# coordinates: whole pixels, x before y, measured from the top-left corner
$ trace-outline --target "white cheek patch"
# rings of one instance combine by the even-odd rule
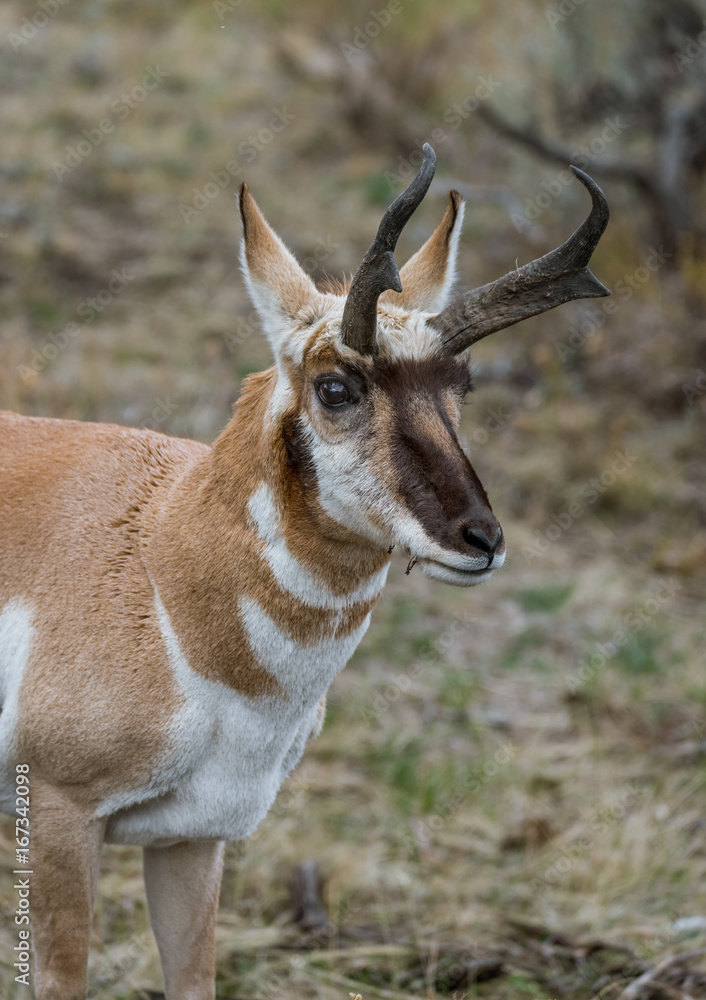
[[[264,543],[263,555],[280,589],[310,607],[344,610],[354,603],[361,603],[377,597],[385,583],[389,566],[387,564],[356,590],[344,595],[335,594],[313,576],[290,552],[280,528],[280,521],[273,494],[267,485],[262,484],[251,497],[248,505],[250,514]]]
[[[371,509],[381,513],[384,525],[394,523],[385,516],[386,509],[393,514],[394,501],[386,496],[386,492],[377,475],[364,466],[355,441],[351,438],[329,443],[322,439],[315,432],[308,417],[304,414],[298,419],[315,469],[320,503],[327,515],[334,521],[345,526],[381,547],[387,547],[391,542],[389,531],[377,524],[367,513]]]
[[[33,615],[30,606],[17,599],[8,603],[0,613],[0,807],[3,811],[14,813],[16,806],[16,798],[14,772],[10,771],[15,751],[14,743],[18,724],[18,703],[23,676],[30,655],[34,631],[32,624]]]
[[[436,545],[427,536],[419,523],[380,480],[379,474],[367,468],[362,460],[354,440],[344,440],[331,443],[323,440],[316,434],[306,416],[301,416],[300,423],[305,431],[306,439],[317,476],[320,504],[331,518],[383,547],[395,542],[414,552],[418,545]],[[375,520],[369,516],[368,511],[374,511]]]

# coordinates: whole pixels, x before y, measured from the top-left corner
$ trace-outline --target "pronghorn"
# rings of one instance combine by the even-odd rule
[[[418,175],[389,208],[350,285],[319,291],[265,220],[245,184],[239,192],[244,277],[276,359],[273,367],[247,379],[232,418],[212,447],[144,430],[2,414],[0,427],[0,804],[14,812],[16,772],[28,776],[31,791],[30,892],[36,994],[39,1000],[77,1000],[86,996],[88,950],[102,841],[143,846],[146,890],[169,1000],[205,1000],[214,996],[216,914],[224,841],[247,837],[267,813],[281,784],[323,722],[326,690],[361,640],[386,578],[394,545],[430,577],[464,587],[484,581],[505,559],[505,540],[483,488],[456,437],[460,407],[470,387],[467,348],[482,337],[572,299],[609,294],[586,267],[609,218],[604,195],[587,174],[573,170],[592,197],[591,214],[563,246],[489,284],[451,299],[463,204],[454,190],[439,228],[399,272],[393,254],[399,235],[430,186],[435,155],[428,145]]]

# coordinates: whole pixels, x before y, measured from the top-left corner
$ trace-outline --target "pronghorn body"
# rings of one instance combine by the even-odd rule
[[[207,537],[220,496],[208,494],[218,467],[211,449],[148,432],[2,415],[0,422],[1,453],[22,454],[24,461],[3,477],[3,505],[22,506],[27,528],[4,543],[2,595],[29,565],[35,568],[25,594],[16,592],[0,616],[0,634],[18,638],[1,644],[0,667],[12,677],[24,676],[13,730],[9,700],[2,714],[4,739],[16,745],[18,759],[31,760],[37,772],[58,783],[72,783],[80,773],[87,805],[107,822],[107,840],[146,844],[200,837],[235,839],[247,836],[267,812],[284,777],[298,761],[308,735],[320,727],[323,695],[358,643],[385,578],[387,557],[347,595],[334,578],[327,587],[279,542],[274,495],[245,462],[223,471],[241,488],[229,499],[233,512],[230,526],[221,515],[206,571],[199,554],[187,551],[195,542],[208,554]],[[69,551],[75,569],[57,599],[55,573]],[[9,771],[3,783],[5,809],[14,804],[14,775]],[[41,469],[45,488],[34,498],[30,482],[33,469]],[[84,528],[95,520],[100,503],[103,530],[98,538]],[[312,637],[305,647],[289,638],[295,632]],[[86,628],[88,607],[90,626],[83,649],[75,641]],[[262,443],[244,456],[268,453]],[[38,636],[52,636],[51,646],[33,641]],[[209,623],[212,618],[229,625],[227,631]],[[70,690],[70,706],[60,695]],[[6,745],[2,760],[12,762]]]
[[[275,353],[276,367],[248,379],[232,419],[211,448],[145,431],[0,414],[0,806],[13,811],[16,763],[30,765],[32,912],[37,994],[40,1000],[70,1000],[85,997],[87,952],[101,841],[144,845],[148,901],[163,963],[168,1000],[204,1000],[213,996],[215,920],[223,841],[248,836],[267,813],[283,780],[322,725],[326,690],[362,638],[386,577],[395,543],[429,575],[460,586],[481,582],[504,560],[504,541],[483,489],[456,438],[460,407],[470,384],[464,349],[445,349],[441,331],[451,328],[448,298],[462,213],[455,193],[438,230],[397,276],[391,252],[400,230],[431,180],[428,151],[422,194],[418,178],[391,208],[348,293],[319,292],[267,225],[246,189],[241,192],[245,276]],[[461,325],[475,307],[466,296]]]

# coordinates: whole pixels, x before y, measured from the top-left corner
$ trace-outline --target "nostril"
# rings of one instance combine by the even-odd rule
[[[463,538],[466,543],[474,547],[487,554],[492,553],[492,543],[484,532],[479,529],[468,526],[464,526],[463,531]]]
[[[496,533],[492,541],[484,531],[476,527],[475,528],[468,525],[464,525],[462,531],[463,537],[465,542],[473,547],[490,556],[494,555],[502,540],[502,530],[499,526]]]

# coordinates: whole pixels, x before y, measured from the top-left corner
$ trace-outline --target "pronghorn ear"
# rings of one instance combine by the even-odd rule
[[[250,193],[247,185],[242,183],[239,194],[239,204],[243,228],[243,240],[241,248],[241,263],[252,302],[260,316],[266,333],[276,352],[281,345],[282,339],[291,329],[291,321],[306,307],[314,302],[320,295],[312,281],[280,239],[268,224]]]
[[[405,309],[435,312],[447,304],[456,275],[456,262],[459,238],[464,214],[464,204],[459,193],[453,189],[449,194],[449,205],[439,226],[428,240],[400,270],[400,278],[403,290],[400,294],[388,290],[379,297],[381,303],[398,305]]]

